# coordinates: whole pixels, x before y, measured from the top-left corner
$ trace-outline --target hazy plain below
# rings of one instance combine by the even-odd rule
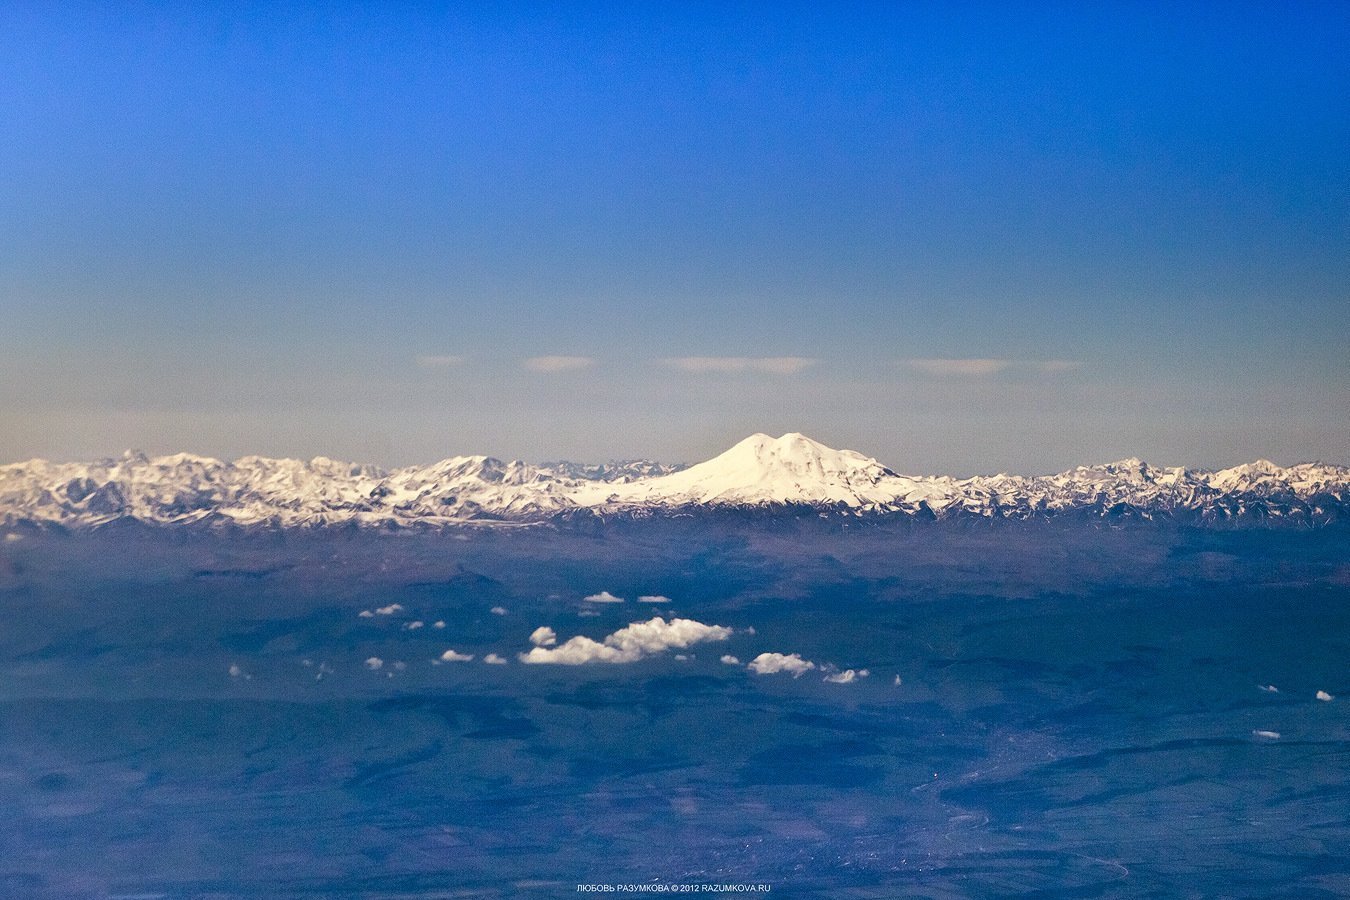
[[[772,884],[773,894],[828,897],[1147,896],[1337,897],[1350,893],[1350,538],[1346,529],[1225,531],[1061,523],[847,525],[786,517],[762,522],[698,520],[424,533],[303,532],[217,533],[125,526],[85,535],[15,531],[0,546],[0,897],[575,897],[577,884]],[[732,636],[619,664],[523,665],[536,628],[598,639],[653,615],[733,628]],[[816,667],[802,674],[755,675],[744,664],[765,651],[798,655]],[[585,601],[605,591],[625,603]],[[446,649],[474,659],[442,662]]]

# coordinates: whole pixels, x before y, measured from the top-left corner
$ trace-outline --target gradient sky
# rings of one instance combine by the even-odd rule
[[[720,4],[459,9],[221,4],[3,5],[0,30],[0,460],[94,458],[134,447],[156,452],[314,456],[404,465],[469,452],[530,459],[703,459],[753,431],[800,431],[913,473],[1044,472],[1136,454],[1159,464],[1217,466],[1253,459],[1350,461],[1350,4],[968,4],[722,8]]]

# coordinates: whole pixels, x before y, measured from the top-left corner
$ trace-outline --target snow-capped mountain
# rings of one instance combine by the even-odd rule
[[[794,432],[775,439],[761,433],[750,436],[713,459],[664,476],[632,481],[622,485],[599,485],[578,491],[577,498],[583,505],[599,507],[656,505],[662,506],[806,504],[856,506],[883,503],[895,498],[892,482],[899,476],[876,461],[853,451],[832,449]]]
[[[1093,517],[1255,522],[1278,521],[1312,525],[1350,520],[1350,468],[1310,463],[1283,468],[1263,460],[1215,472],[1151,466],[1135,458],[1046,476],[997,475],[960,478],[901,475],[861,453],[832,449],[795,432],[776,438],[757,433],[710,460],[685,468],[643,461],[587,466],[571,463],[536,465],[481,456],[454,457],[430,465],[388,470],[318,458],[307,461],[250,456],[231,462],[184,454],[151,458],[137,453],[92,463],[51,463],[40,459],[0,467],[0,525],[30,524],[86,528],[117,522],[289,527],[352,524],[365,527],[447,526],[468,523],[538,523],[572,518],[702,514],[725,510],[814,511],[827,514],[951,519],[967,517],[1026,519],[1073,514]]]

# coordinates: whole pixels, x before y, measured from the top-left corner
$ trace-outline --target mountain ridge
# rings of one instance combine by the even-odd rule
[[[1153,466],[1137,458],[1083,466],[1052,475],[918,476],[901,474],[858,452],[832,449],[797,432],[777,437],[753,434],[712,459],[685,468],[642,460],[591,465],[563,462],[537,465],[479,455],[451,457],[428,465],[388,469],[318,457],[308,461],[245,456],[231,462],[184,453],[154,457],[136,452],[88,463],[53,463],[40,459],[0,466],[0,526],[30,525],[93,529],[124,520],[161,525],[195,524],[252,527],[400,527],[546,523],[574,518],[694,515],[728,511],[782,511],[832,515],[931,518],[1035,519],[1073,513],[1097,517],[1316,525],[1350,520],[1350,467],[1313,463],[1282,467],[1263,459],[1219,470]]]

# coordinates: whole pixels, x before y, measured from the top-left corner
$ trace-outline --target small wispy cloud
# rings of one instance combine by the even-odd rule
[[[552,355],[527,358],[523,362],[523,366],[530,371],[547,374],[554,374],[578,371],[592,367],[595,363],[594,358],[582,356],[573,356]]]
[[[946,377],[978,377],[996,374],[1006,370],[1011,364],[1011,360],[986,358],[949,359],[945,358],[906,359],[905,364],[911,368],[925,374]]]
[[[904,365],[923,374],[938,377],[976,378],[992,376],[1008,371],[1028,371],[1048,375],[1064,373],[1078,369],[1082,364],[1078,361],[1058,359],[1050,360],[1019,360],[996,358],[913,358],[902,361]]]
[[[624,603],[624,598],[614,595],[607,590],[603,590],[597,593],[583,597],[584,602],[597,603]]]
[[[637,599],[639,603],[658,604],[671,603],[671,598],[661,595],[641,595]]]
[[[841,684],[848,684],[853,682],[859,678],[867,678],[870,674],[869,670],[865,669],[858,670],[848,669],[841,672],[835,672],[826,675],[823,680],[828,683]]]
[[[475,656],[458,652],[453,649],[446,649],[440,657],[440,661],[451,662],[464,662],[471,661]]]
[[[663,366],[694,374],[732,374],[750,372],[775,375],[792,375],[797,374],[817,364],[818,359],[803,357],[674,357],[661,360]]]
[[[428,354],[417,356],[415,360],[418,367],[426,369],[443,369],[461,366],[467,361],[466,357],[458,355],[447,355]]]

